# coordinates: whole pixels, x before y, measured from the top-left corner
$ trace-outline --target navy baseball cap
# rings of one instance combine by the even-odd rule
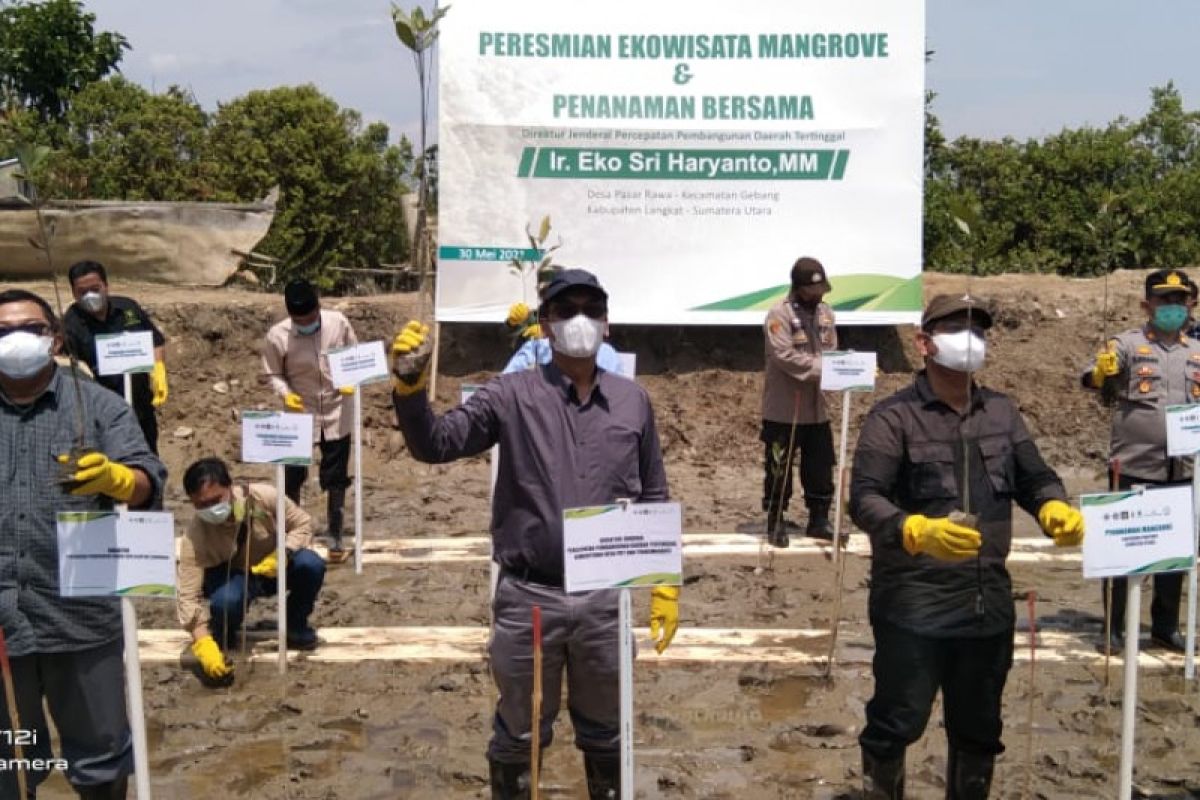
[[[572,268],[562,270],[555,274],[548,282],[543,290],[541,299],[543,305],[550,302],[557,296],[573,288],[585,288],[597,295],[606,302],[608,297],[595,275],[586,270]]]

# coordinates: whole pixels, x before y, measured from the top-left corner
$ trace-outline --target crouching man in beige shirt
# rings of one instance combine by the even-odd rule
[[[214,680],[229,678],[233,671],[222,653],[229,650],[241,627],[247,606],[256,598],[277,593],[276,509],[277,489],[269,484],[247,483],[234,486],[225,463],[217,458],[207,458],[194,462],[185,472],[182,484],[197,513],[182,540],[178,563],[177,609],[179,622],[192,638],[192,650],[207,677]],[[312,532],[310,515],[286,498],[287,606],[287,647],[308,650],[317,647],[317,633],[307,622],[325,577],[325,561],[310,548]]]

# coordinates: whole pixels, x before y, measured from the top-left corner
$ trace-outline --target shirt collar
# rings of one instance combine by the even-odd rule
[[[1147,323],[1143,329],[1143,334],[1147,341],[1158,346],[1168,350],[1178,346],[1189,344],[1189,339],[1184,330],[1180,331],[1176,340],[1171,341],[1163,337],[1155,330],[1151,324]]]
[[[552,361],[542,366],[544,378],[550,383],[568,400],[582,405],[584,401],[577,396],[574,384],[570,378]],[[613,380],[612,376],[605,370],[597,365],[590,398],[597,401],[605,397],[604,388],[609,380]]]

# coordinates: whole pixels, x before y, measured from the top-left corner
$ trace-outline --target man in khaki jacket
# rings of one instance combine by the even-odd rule
[[[182,484],[197,512],[181,542],[178,562],[177,611],[180,624],[192,637],[192,650],[208,678],[223,679],[232,672],[223,655],[240,629],[247,606],[258,597],[277,593],[276,507],[277,489],[269,484],[253,483],[234,485],[224,462],[217,458],[205,458],[193,463],[185,473]],[[310,515],[288,499],[285,520],[287,560],[287,646],[293,649],[314,649],[317,644],[317,633],[307,624],[323,581],[326,563],[310,548],[312,535]]]
[[[762,509],[768,513],[768,542],[777,547],[788,547],[789,541],[784,515],[792,493],[792,465],[799,453],[799,471],[809,517],[805,533],[811,537],[830,540],[833,532],[828,516],[834,493],[832,473],[835,458],[831,428],[820,386],[822,352],[838,348],[833,309],[821,300],[831,289],[822,264],[814,258],[802,257],[793,264],[789,295],[769,310],[764,325],[766,366],[762,406],[762,428],[760,438],[765,446],[765,472]]]
[[[327,494],[327,530],[330,543],[330,561],[340,563],[347,557],[342,545],[345,495],[351,482],[348,474],[353,419],[343,401],[355,391],[353,386],[335,387],[332,382],[327,355],[329,351],[357,344],[357,337],[348,320],[340,312],[321,308],[315,288],[306,280],[293,280],[285,286],[284,297],[289,317],[275,324],[267,333],[262,350],[262,366],[273,390],[282,400],[289,411],[314,415],[314,439],[320,450],[319,485]],[[285,492],[293,502],[300,504],[300,493],[309,473],[306,467],[290,465],[285,469]]]

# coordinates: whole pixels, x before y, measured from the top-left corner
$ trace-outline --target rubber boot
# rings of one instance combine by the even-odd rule
[[[769,509],[767,520],[767,542],[774,547],[779,548],[788,548],[790,544],[786,521],[782,509]]]
[[[82,800],[125,800],[127,796],[128,777],[126,776],[112,782],[87,786],[72,786]]]
[[[986,800],[989,794],[993,775],[994,755],[988,754],[974,754],[950,748],[948,753],[946,783],[946,800]]]
[[[530,763],[512,764],[489,760],[491,795],[492,800],[527,800],[530,796],[531,774]]]
[[[892,760],[881,760],[862,750],[863,800],[901,800],[904,796],[905,759],[903,755]]]
[[[330,489],[327,495],[327,513],[328,535],[330,542],[330,560],[338,564],[345,559],[345,552],[342,540],[342,535],[344,523],[344,508],[346,492],[346,488]]]
[[[604,755],[584,754],[584,761],[589,800],[620,800],[621,777],[619,756],[613,755]]]
[[[834,528],[829,519],[830,502],[826,500],[813,500],[808,503],[809,516],[805,533],[807,537],[828,541],[833,541]]]

